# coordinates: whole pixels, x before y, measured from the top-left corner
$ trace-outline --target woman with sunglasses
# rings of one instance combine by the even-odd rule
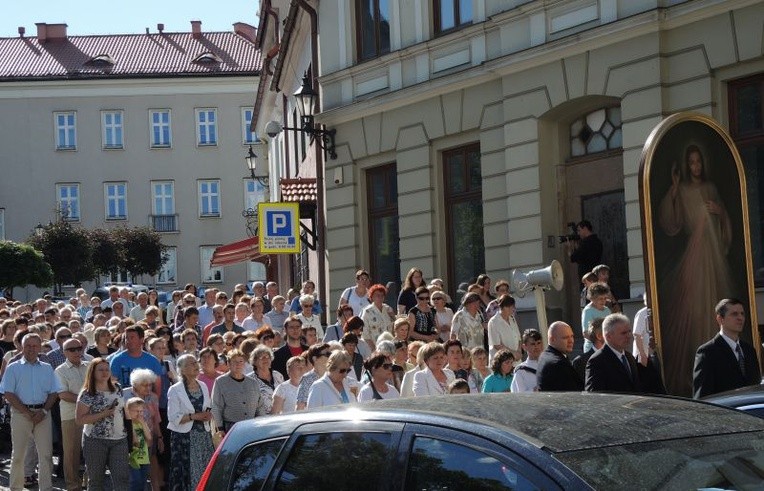
[[[364,366],[371,376],[371,381],[363,386],[358,395],[358,402],[365,402],[373,400],[394,399],[401,397],[398,392],[389,382],[392,377],[392,371],[393,365],[385,354],[376,351],[364,364]]]
[[[296,410],[302,410],[306,408],[308,397],[312,384],[320,378],[326,373],[326,368],[328,359],[331,354],[330,346],[327,344],[316,344],[309,348],[307,354],[307,360],[312,369],[308,371],[302,377],[298,388],[298,392],[296,400]]]
[[[348,373],[352,370],[350,357],[343,351],[338,350],[332,353],[326,364],[326,372],[323,376],[313,383],[310,389],[307,402],[307,408],[312,409],[356,402],[356,397],[352,391],[347,377]]]
[[[417,302],[416,306],[410,309],[408,315],[409,324],[412,328],[409,334],[412,340],[420,340],[426,342],[438,341],[438,336],[435,319],[435,313],[430,304],[430,293],[427,287],[422,286],[416,289],[416,294]]]

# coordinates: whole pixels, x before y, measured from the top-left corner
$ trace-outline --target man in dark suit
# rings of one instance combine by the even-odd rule
[[[591,356],[586,366],[585,390],[591,392],[651,393],[664,393],[660,389],[654,386],[655,376],[646,353],[640,355],[639,364],[629,350],[632,346],[633,341],[631,324],[628,318],[621,314],[611,314],[604,318],[602,328],[605,344]]]
[[[745,324],[745,313],[742,301],[735,299],[722,299],[715,308],[716,319],[721,331],[712,339],[699,347],[696,353],[693,375],[693,397],[697,399],[718,393],[749,385],[758,385],[761,381],[761,375],[759,362],[754,348],[748,343],[739,338]]]
[[[587,330],[587,337],[593,345],[593,347],[575,358],[572,363],[574,368],[582,380],[585,380],[586,367],[588,362],[592,355],[604,345],[604,340],[602,332],[602,324],[604,320],[604,317],[595,319],[591,322]]]
[[[302,352],[307,351],[309,347],[303,344],[301,339],[302,329],[302,321],[295,316],[289,316],[284,323],[284,333],[286,342],[283,346],[274,352],[274,356],[272,364],[272,368],[282,374],[285,380],[288,379],[288,375],[286,365],[288,360],[294,356],[299,356]]]
[[[573,350],[574,336],[572,328],[564,322],[558,321],[551,324],[548,330],[548,347],[544,350],[539,358],[537,373],[537,379],[539,391],[582,391],[584,386],[583,381],[573,367],[567,356]]]

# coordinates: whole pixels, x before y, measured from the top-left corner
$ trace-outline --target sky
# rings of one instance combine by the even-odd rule
[[[18,26],[25,26],[27,36],[36,36],[35,23],[67,23],[67,35],[108,34],[131,34],[144,33],[147,26],[154,33],[158,23],[164,23],[166,32],[191,31],[190,20],[202,20],[202,31],[230,31],[234,22],[242,21],[257,27],[258,0],[146,0],[1,0],[2,13],[0,20],[0,37],[18,37]]]

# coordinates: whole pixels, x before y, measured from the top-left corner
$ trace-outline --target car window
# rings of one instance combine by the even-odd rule
[[[456,491],[489,489],[494,490],[516,490],[529,491],[539,489],[516,470],[488,454],[463,445],[427,437],[415,437],[408,465],[406,488],[419,491]]]
[[[645,490],[718,488],[723,489],[762,489],[762,477],[764,473],[764,432],[755,432],[709,436],[623,445],[561,453],[555,456],[596,489],[621,489],[625,487]]]
[[[276,459],[286,439],[278,439],[251,445],[242,450],[234,467],[231,489],[235,491],[253,491],[260,490],[263,484],[267,478]]]
[[[298,438],[278,479],[275,489],[307,491],[332,489],[337,491],[362,489],[369,491],[379,489],[389,472],[389,466],[394,460],[394,451],[391,447],[392,437],[391,433],[361,432],[348,432],[344,433],[327,433],[304,435]]]

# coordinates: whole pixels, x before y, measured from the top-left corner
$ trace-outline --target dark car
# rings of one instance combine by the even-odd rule
[[[751,414],[760,418],[764,418],[764,385],[755,385],[741,388],[709,396],[702,400],[720,405],[734,408]]]
[[[390,400],[252,420],[236,424],[216,451],[201,480],[198,490],[399,490],[461,490],[682,489],[716,488],[761,489],[764,472],[764,421],[722,407],[684,399],[605,394],[537,393],[445,396]]]

